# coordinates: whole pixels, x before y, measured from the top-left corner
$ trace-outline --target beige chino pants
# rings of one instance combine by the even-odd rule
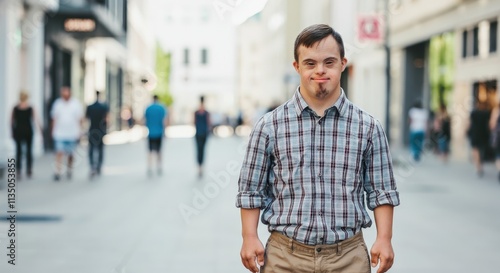
[[[361,231],[353,237],[333,245],[320,245],[312,246],[299,243],[278,232],[273,232],[268,240],[266,246],[264,266],[260,270],[261,273],[290,273],[288,272],[300,273],[371,273],[369,254]]]

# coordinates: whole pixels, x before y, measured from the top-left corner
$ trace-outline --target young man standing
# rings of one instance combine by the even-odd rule
[[[303,30],[296,39],[293,65],[300,76],[300,85],[290,100],[262,117],[253,129],[239,178],[239,191],[236,204],[241,210],[243,245],[241,251],[242,264],[252,272],[273,272],[371,272],[370,265],[374,267],[380,263],[378,273],[385,272],[392,266],[394,255],[391,242],[392,235],[393,207],[399,205],[399,198],[393,174],[390,154],[385,134],[379,122],[350,102],[340,86],[340,77],[347,64],[342,37],[328,25],[313,25]],[[364,197],[369,208],[374,211],[377,233],[377,238],[371,250],[371,260],[361,232],[373,223],[365,208]],[[261,221],[267,225],[271,234],[265,249],[256,234],[261,209],[262,213]]]
[[[65,86],[61,88],[61,97],[55,101],[51,110],[52,126],[52,136],[55,142],[56,158],[56,172],[54,176],[54,181],[59,181],[61,177],[62,165],[63,156],[66,154],[68,158],[67,163],[67,176],[69,180],[72,176],[73,154],[75,149],[81,136],[81,128],[83,121],[83,108],[80,102],[76,99],[71,97],[71,92],[70,88]]]
[[[149,147],[148,166],[148,175],[151,176],[152,174],[152,165],[156,155],[156,162],[157,172],[160,176],[162,173],[161,147],[165,129],[169,123],[167,118],[168,114],[166,108],[160,103],[157,95],[153,95],[153,103],[149,106],[147,108],[145,112],[146,127],[148,128],[148,143]]]

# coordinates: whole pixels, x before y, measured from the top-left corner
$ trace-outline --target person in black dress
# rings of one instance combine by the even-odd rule
[[[204,103],[204,98],[203,95],[200,99],[200,105],[198,109],[194,115],[194,121],[196,130],[195,139],[196,139],[197,153],[198,173],[201,178],[203,170],[204,154],[206,141],[210,133],[211,124],[210,119],[210,114],[205,110]]]
[[[16,169],[18,178],[21,178],[22,162],[22,154],[23,146],[26,146],[26,174],[29,179],[32,175],[33,158],[32,153],[32,146],[34,130],[33,129],[35,121],[33,107],[28,102],[28,94],[25,92],[20,92],[20,101],[13,109],[11,119],[11,124],[12,136],[16,143]]]
[[[490,134],[489,125],[490,115],[491,113],[488,109],[485,103],[478,102],[476,108],[471,112],[470,119],[470,123],[468,131],[469,136],[472,149],[472,155],[478,176],[482,177],[483,175],[482,159],[489,145]]]

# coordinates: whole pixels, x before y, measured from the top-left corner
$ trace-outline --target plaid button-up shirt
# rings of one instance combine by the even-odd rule
[[[397,206],[400,201],[393,174],[391,157],[383,128],[379,122],[350,102],[343,92],[334,105],[325,111],[324,117],[320,117],[310,109],[297,88],[293,97],[287,102],[261,118],[252,131],[239,179],[239,191],[235,205],[240,208],[259,208],[263,210],[261,221],[268,226],[270,231],[278,231],[295,240],[309,245],[332,244],[352,237],[363,228],[371,226],[372,222],[365,208],[364,196],[368,207],[371,211],[378,206],[386,204]]]

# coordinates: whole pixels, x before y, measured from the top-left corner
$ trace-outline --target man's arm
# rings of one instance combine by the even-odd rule
[[[236,206],[241,209],[242,230],[243,242],[240,254],[243,265],[252,272],[259,272],[258,263],[261,267],[264,262],[264,248],[258,237],[257,230],[260,212],[266,205],[267,196],[265,190],[268,183],[267,178],[270,171],[270,161],[268,153],[268,147],[272,147],[269,136],[265,129],[265,123],[262,118],[256,125],[251,134],[245,158],[242,165],[239,181],[238,182],[239,192],[237,197]]]
[[[242,231],[243,242],[240,254],[242,261],[243,265],[252,272],[259,272],[259,267],[256,265],[262,266],[264,263],[264,249],[263,245],[259,239],[257,232],[257,230],[260,212],[260,208],[252,209],[243,209],[242,207],[241,211]]]
[[[374,213],[376,226],[377,230],[377,235],[376,240],[374,244],[371,249],[371,259],[372,267],[375,267],[380,263],[377,273],[381,273],[385,272],[391,268],[393,264],[394,260],[394,253],[391,242],[392,238],[393,214],[393,205],[383,205],[374,209]]]
[[[491,131],[494,131],[496,127],[499,113],[499,107],[495,107],[492,112],[490,116],[489,125]]]
[[[364,157],[365,161],[364,187],[367,194],[367,202],[368,208],[374,211],[375,219],[377,230],[377,238],[371,250],[371,262],[373,267],[380,265],[377,273],[383,273],[390,269],[394,260],[394,254],[391,242],[392,237],[393,207],[399,205],[400,202],[392,167],[392,161],[386,137],[380,122],[376,121],[371,136],[369,147]]]
[[[33,108],[32,109],[32,119],[40,133],[40,135],[43,139],[43,127],[41,122],[38,117],[38,116]]]

